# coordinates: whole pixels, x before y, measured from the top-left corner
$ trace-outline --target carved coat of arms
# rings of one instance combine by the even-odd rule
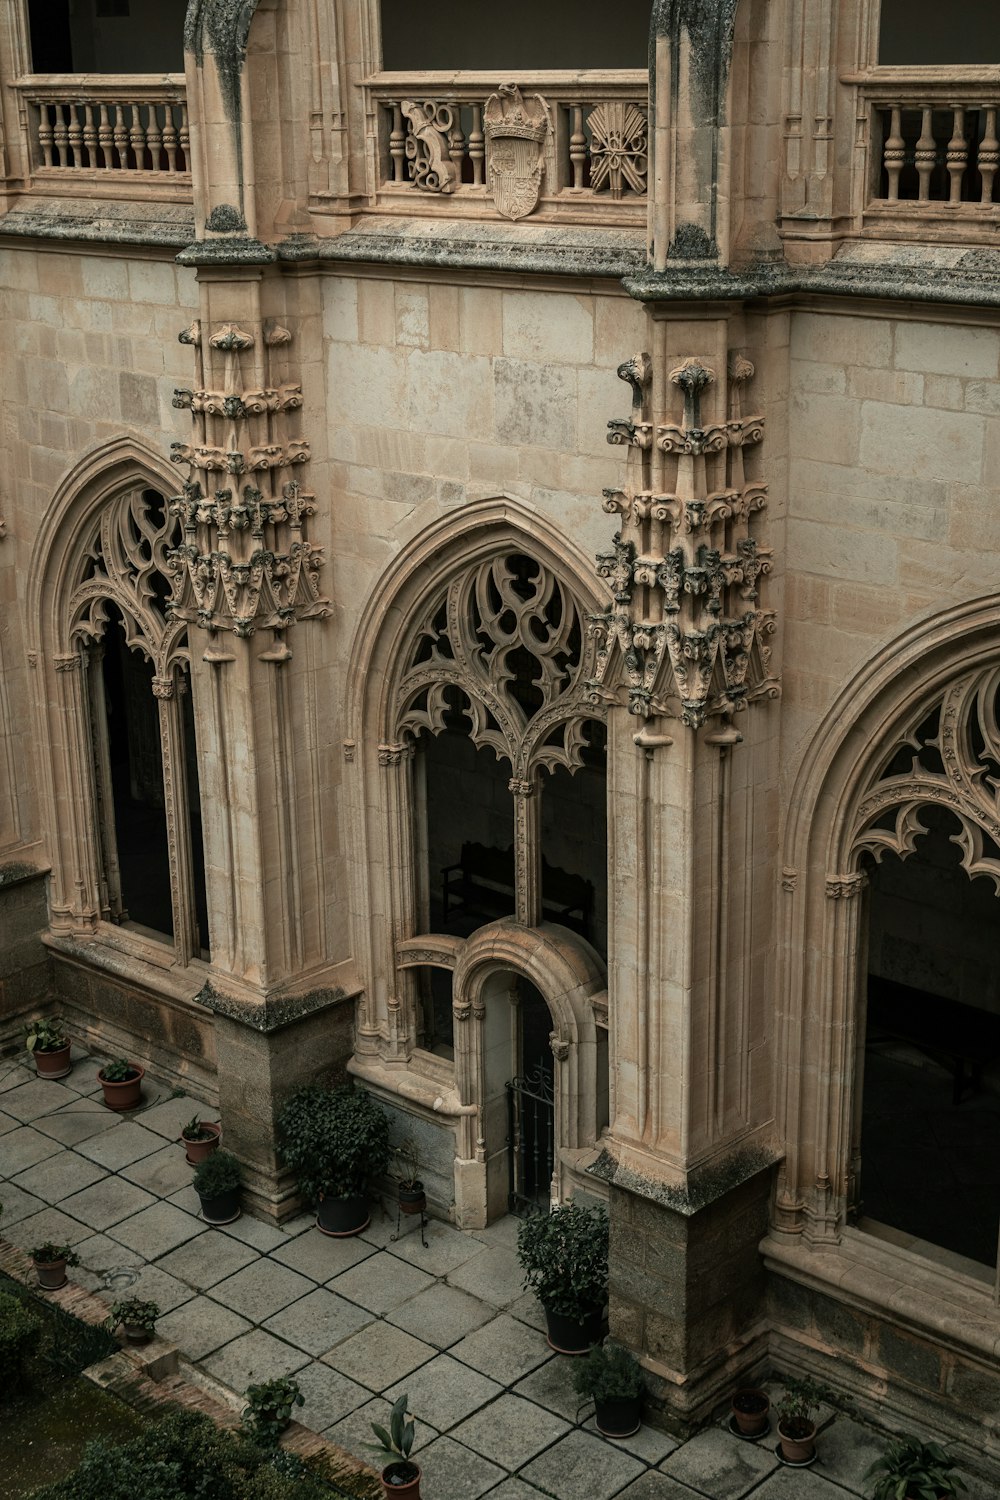
[[[508,83],[487,99],[484,115],[484,132],[489,148],[489,174],[495,206],[502,215],[512,220],[517,220],[531,213],[537,205],[544,168],[544,144],[550,125],[549,108],[541,95],[535,94],[526,101],[516,85]]]

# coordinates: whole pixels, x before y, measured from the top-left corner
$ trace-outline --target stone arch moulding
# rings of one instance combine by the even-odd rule
[[[856,1049],[859,1045],[859,987],[865,966],[864,875],[860,863],[862,852],[878,853],[865,833],[876,816],[877,788],[895,748],[914,741],[915,726],[940,702],[975,699],[975,678],[1000,668],[1000,611],[996,596],[987,594],[916,623],[886,645],[847,683],[809,742],[788,801],[790,813],[783,844],[780,952],[783,972],[776,1053],[778,1116],[786,1147],[774,1212],[774,1230],[826,1246],[839,1243],[850,1201],[857,1134],[855,1112]],[[903,775],[884,793],[906,823],[881,842],[911,844],[916,831],[904,804],[923,799],[919,782]],[[978,859],[974,836],[967,833],[962,852],[967,869]]]
[[[54,932],[92,936],[100,921],[99,819],[91,760],[91,726],[80,632],[74,629],[71,606],[84,540],[109,502],[129,492],[149,488],[169,497],[175,486],[175,475],[162,456],[137,438],[124,436],[96,446],[62,480],[43,518],[32,550],[27,589],[28,657],[36,685],[33,695],[44,821],[51,865],[50,924]],[[164,734],[170,734],[169,689],[164,679],[160,718]],[[165,948],[163,962],[175,960],[173,951]],[[180,944],[190,949],[190,939],[182,933]]]

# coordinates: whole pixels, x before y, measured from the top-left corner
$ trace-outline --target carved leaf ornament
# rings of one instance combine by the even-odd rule
[[[460,710],[474,744],[489,747],[512,764],[512,780],[527,781],[536,768],[580,767],[588,741],[587,723],[598,717],[588,699],[587,679],[593,670],[593,648],[585,632],[581,610],[566,586],[543,564],[521,553],[506,553],[472,567],[457,576],[427,609],[417,629],[410,663],[399,685],[397,700],[397,736],[441,733]]]
[[[923,708],[872,778],[857,808],[854,849],[870,853],[878,861],[887,850],[903,858],[913,852],[917,838],[928,830],[920,820],[921,807],[936,806],[951,812],[962,826],[951,838],[961,851],[961,864],[971,878],[988,876],[1000,891],[1000,666],[964,675],[949,686],[930,709]]]

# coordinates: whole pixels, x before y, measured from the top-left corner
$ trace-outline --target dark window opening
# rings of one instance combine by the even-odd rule
[[[150,73],[179,73],[184,71],[183,32],[187,0],[143,0],[138,6],[127,0],[27,0],[32,71],[39,74],[91,72],[109,74]]]
[[[543,6],[531,0],[510,0],[503,8],[476,7],[473,16],[464,0],[434,0],[429,6],[415,7],[410,0],[381,0],[383,68],[388,71],[459,70],[506,70],[643,68],[647,67],[650,0],[621,0],[614,13],[614,24],[609,24],[607,7],[598,0],[551,0]]]
[[[450,970],[428,964],[409,971],[416,990],[418,1021],[417,1043],[421,1048],[449,1059],[454,1057],[454,1031],[452,975]]]
[[[192,891],[197,932],[195,945],[203,959],[208,960],[210,956],[203,831],[193,708],[190,695],[190,681],[189,672],[178,673],[179,701],[183,735],[191,857]]]
[[[563,924],[584,935],[605,959],[607,954],[607,803],[605,726],[595,720],[585,724],[584,764],[572,773],[560,765],[541,779],[541,836],[543,855],[543,901],[548,911],[573,905],[561,919]]]
[[[1000,62],[1000,12],[993,0],[974,0],[962,8],[960,22],[956,23],[954,15],[935,0],[882,0],[878,58],[880,64],[902,66],[988,65]]]
[[[465,937],[489,922],[514,913],[513,799],[509,789],[510,766],[507,760],[500,761],[489,747],[477,747],[468,736],[468,718],[456,713],[454,726],[435,736],[422,735],[417,743],[417,777],[423,776],[426,838],[428,929]]]

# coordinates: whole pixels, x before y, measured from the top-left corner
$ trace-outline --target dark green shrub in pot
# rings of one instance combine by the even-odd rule
[[[603,1435],[611,1437],[627,1437],[635,1433],[641,1424],[641,1406],[643,1386],[641,1369],[637,1360],[629,1351],[619,1345],[607,1343],[592,1349],[574,1368],[573,1379],[574,1387],[583,1400],[594,1400],[596,1425]]]
[[[223,1224],[233,1222],[240,1214],[240,1192],[242,1172],[239,1162],[232,1154],[223,1150],[217,1150],[207,1157],[197,1166],[193,1176],[193,1184],[201,1201],[201,1211],[204,1221],[213,1224]]]
[[[925,1443],[916,1437],[904,1436],[890,1441],[885,1454],[872,1464],[865,1477],[874,1481],[870,1500],[957,1500],[958,1493],[967,1489],[963,1480],[955,1473],[956,1465],[943,1448],[933,1443]]]
[[[359,1233],[369,1223],[366,1194],[369,1181],[384,1174],[390,1157],[389,1118],[367,1091],[347,1085],[333,1089],[308,1084],[292,1093],[278,1119],[279,1156],[294,1173],[304,1200],[318,1207],[318,1225],[325,1233],[341,1236]]]
[[[549,1345],[561,1353],[583,1354],[599,1341],[603,1314],[608,1292],[608,1251],[609,1235],[607,1210],[602,1204],[589,1208],[573,1203],[558,1206],[549,1213],[530,1216],[519,1225],[517,1255],[525,1274],[524,1283],[540,1300],[547,1316]]]

